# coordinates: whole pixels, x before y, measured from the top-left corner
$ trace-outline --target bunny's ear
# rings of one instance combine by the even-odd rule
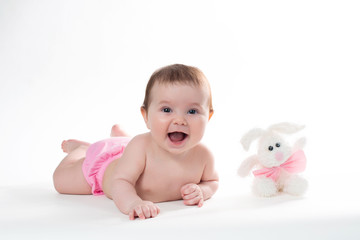
[[[243,146],[243,148],[247,151],[249,150],[251,143],[262,135],[263,135],[265,131],[264,130],[259,128],[254,128],[256,129],[251,130],[242,137],[240,141]]]
[[[306,126],[302,125],[299,125],[291,123],[285,122],[281,123],[280,123],[272,125],[267,129],[270,131],[275,131],[280,133],[289,134],[295,133],[301,130]]]
[[[304,137],[303,137],[299,139],[294,143],[293,147],[292,152],[297,152],[295,151],[302,150],[305,146],[306,142],[306,138]]]

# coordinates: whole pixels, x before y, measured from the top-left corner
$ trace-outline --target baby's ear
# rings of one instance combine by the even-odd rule
[[[148,120],[147,112],[144,106],[141,106],[141,110],[140,108],[141,112],[141,113],[146,124],[147,124]]]
[[[210,110],[209,115],[209,117],[208,122],[210,120],[213,115],[214,111],[215,110]]]

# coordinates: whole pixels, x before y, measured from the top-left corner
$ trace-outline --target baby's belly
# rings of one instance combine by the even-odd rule
[[[136,185],[136,190],[139,196],[144,200],[155,202],[162,202],[167,201],[182,200],[181,191],[181,187],[189,183],[193,183],[198,184],[200,181],[200,179],[191,178],[177,179],[176,178],[168,179],[159,178],[153,179],[139,179]]]
[[[200,183],[202,171],[194,171],[188,170],[184,171],[177,169],[173,171],[165,171],[161,169],[159,169],[152,171],[147,171],[142,174],[136,183],[135,188],[138,196],[144,200],[155,202],[173,201],[182,199],[181,194],[181,187],[187,184],[192,183],[196,184]],[[112,199],[110,189],[111,191],[111,182],[117,160],[116,160],[109,165],[105,172],[103,180],[103,190],[106,196]],[[192,170],[196,170],[194,167]]]

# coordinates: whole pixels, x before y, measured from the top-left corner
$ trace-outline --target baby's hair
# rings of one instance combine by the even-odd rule
[[[147,85],[145,95],[144,101],[142,106],[147,112],[150,102],[150,93],[152,89],[156,82],[160,84],[185,84],[195,86],[206,86],[209,90],[210,95],[209,104],[209,111],[213,113],[212,99],[210,86],[207,79],[201,70],[195,67],[185,65],[181,64],[174,64],[172,65],[166,66],[155,71],[150,78]]]

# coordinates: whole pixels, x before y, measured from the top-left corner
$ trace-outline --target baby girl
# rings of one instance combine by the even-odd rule
[[[216,191],[218,187],[218,176],[215,170],[213,156],[207,147],[200,143],[204,134],[205,128],[213,113],[211,92],[209,83],[203,73],[197,68],[179,64],[175,64],[161,68],[153,73],[147,85],[144,102],[141,108],[141,112],[149,132],[129,138],[117,124],[112,129],[111,138],[91,144],[76,140],[68,140],[63,142],[62,147],[67,154],[55,171],[53,176],[55,189],[60,193],[67,194],[89,194],[100,195],[105,194],[108,198],[112,199],[120,211],[128,216],[132,220],[137,217],[141,219],[156,217],[160,211],[159,207],[153,203],[183,199],[184,204],[202,206],[205,200],[209,199]]]

